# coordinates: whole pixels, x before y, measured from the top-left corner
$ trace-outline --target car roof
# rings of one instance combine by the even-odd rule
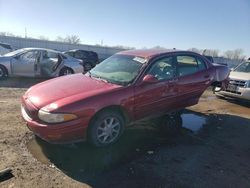
[[[189,51],[180,50],[172,49],[148,49],[144,50],[144,49],[142,50],[130,50],[118,52],[118,54],[126,55],[130,55],[135,56],[142,57],[146,59],[149,59],[156,56],[168,53],[177,52],[191,52]]]
[[[63,53],[70,52],[82,51],[86,52],[97,53],[89,50],[77,49],[73,49],[71,50],[66,51]]]
[[[55,50],[44,48],[22,48],[25,50],[44,50],[56,53],[62,53],[62,52]]]

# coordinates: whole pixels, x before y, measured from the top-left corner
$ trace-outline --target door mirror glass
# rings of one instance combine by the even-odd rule
[[[142,83],[154,83],[158,82],[158,80],[155,76],[148,74],[144,76]]]

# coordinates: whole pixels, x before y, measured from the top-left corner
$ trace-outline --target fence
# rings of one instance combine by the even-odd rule
[[[100,59],[104,59],[120,51],[125,50],[120,48],[115,48],[99,46],[90,45],[78,44],[72,44],[61,42],[44,40],[25,38],[6,36],[4,36],[0,35],[0,42],[9,44],[14,48],[18,49],[21,48],[32,47],[43,48],[47,48],[56,50],[61,51],[65,51],[75,49],[79,49],[93,51],[97,53]]]

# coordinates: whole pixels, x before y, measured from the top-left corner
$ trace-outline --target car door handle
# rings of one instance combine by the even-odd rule
[[[209,75],[205,75],[204,78],[209,78],[211,76]]]

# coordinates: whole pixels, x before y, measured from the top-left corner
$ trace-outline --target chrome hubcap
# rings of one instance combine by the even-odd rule
[[[101,143],[105,144],[110,143],[115,140],[118,136],[121,128],[121,125],[119,121],[116,117],[107,117],[101,122],[97,129],[97,137],[100,143]]]

